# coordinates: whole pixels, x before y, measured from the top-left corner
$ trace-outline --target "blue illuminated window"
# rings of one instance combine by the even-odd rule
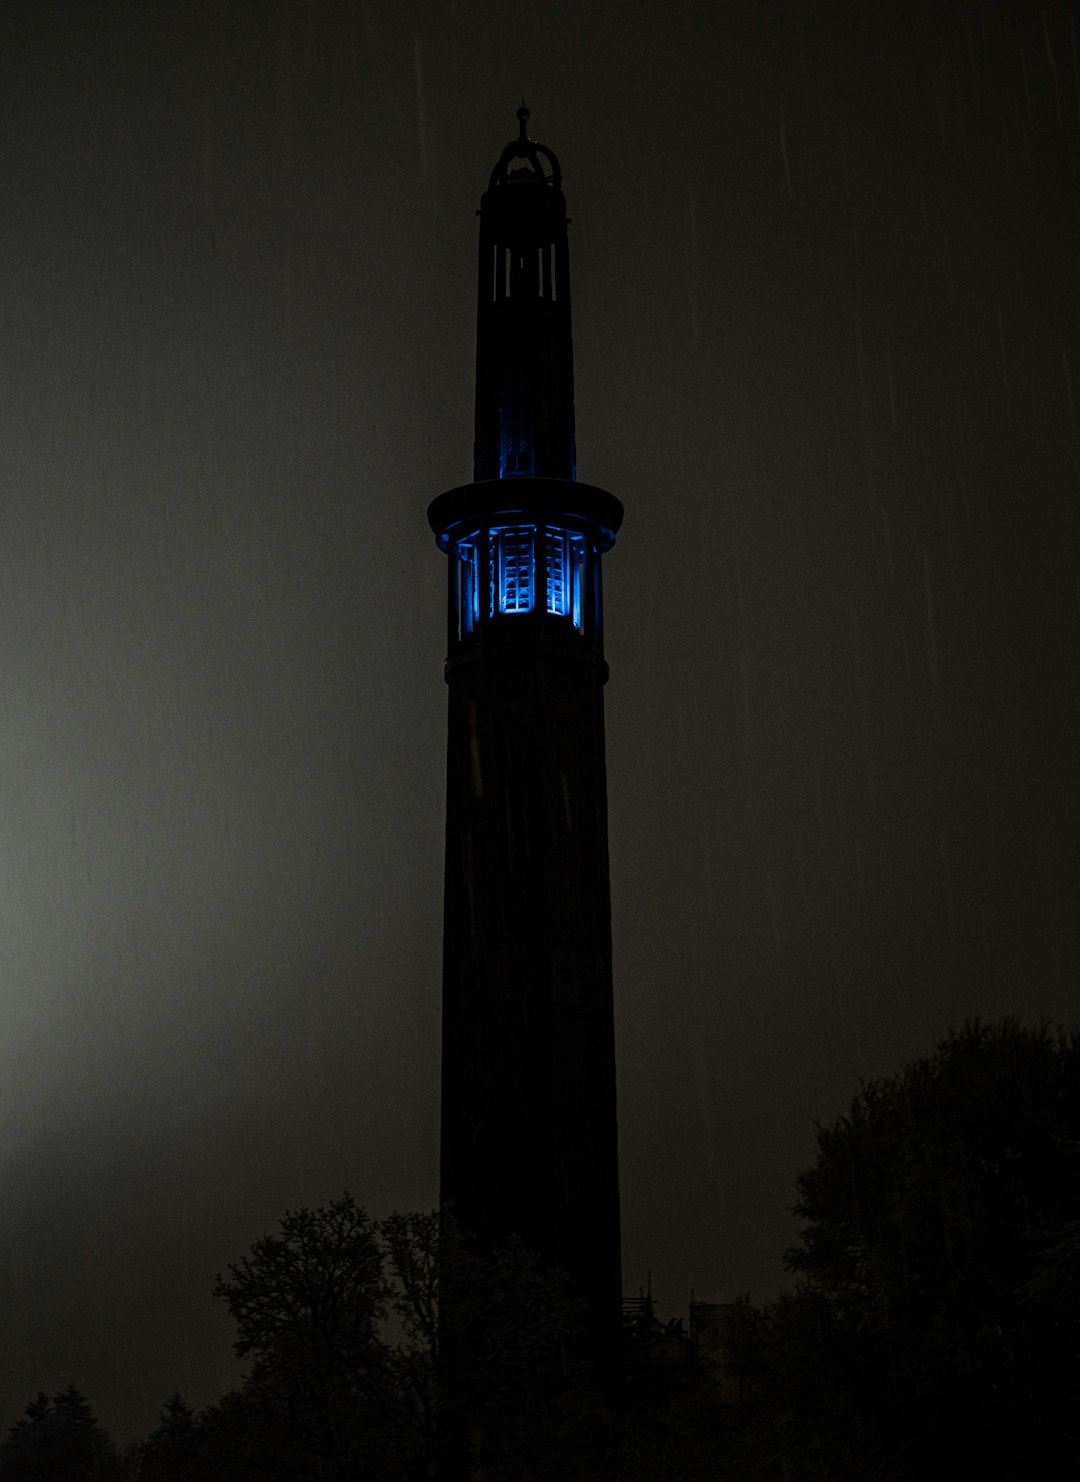
[[[515,395],[512,386],[504,385],[499,410],[500,477],[531,476],[534,472],[533,443],[531,433],[531,425],[519,396]]]
[[[583,632],[583,621],[585,602],[586,549],[584,537],[579,535],[572,538],[570,548],[571,578],[571,613],[574,627]]]
[[[517,476],[529,476],[533,473],[531,451],[522,439],[514,438],[512,431],[506,431],[500,440],[500,477]]]
[[[527,612],[533,608],[534,562],[534,527],[517,527],[492,530],[492,578],[491,611],[509,614]]]
[[[546,536],[547,580],[546,609],[549,613],[560,616],[566,616],[570,605],[571,595],[569,590],[567,549],[568,539],[566,532],[554,529],[547,529]]]
[[[481,601],[485,600],[485,616],[492,617],[533,612],[542,599],[544,612],[554,617],[568,618],[579,632],[586,632],[587,540],[582,533],[554,527],[519,525],[490,528],[458,540],[455,545],[457,632],[461,638],[478,631],[481,619]],[[486,588],[486,597],[482,599],[481,588]]]
[[[547,529],[545,540],[547,570],[546,585],[546,611],[557,616],[570,616],[575,627],[580,630],[582,625],[582,597],[585,549],[583,535],[557,529]]]

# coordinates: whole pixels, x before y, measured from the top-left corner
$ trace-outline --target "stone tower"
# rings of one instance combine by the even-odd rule
[[[603,690],[609,673],[603,655],[601,557],[612,547],[623,509],[614,495],[576,480],[571,311],[566,208],[557,158],[526,135],[528,110],[520,109],[520,136],[504,148],[480,202],[474,481],[435,498],[428,515],[439,547],[449,558],[448,733],[442,1064],[441,1198],[483,1246],[515,1232],[548,1263],[568,1271],[589,1308],[594,1359],[601,1382],[612,1383],[619,1367],[621,1282]]]

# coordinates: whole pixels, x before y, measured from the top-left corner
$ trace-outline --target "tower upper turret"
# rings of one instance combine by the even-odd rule
[[[522,476],[575,478],[575,455],[572,341],[566,206],[561,187],[561,170],[554,152],[526,136],[527,107],[518,109],[519,137],[504,147],[481,200],[478,299],[474,479]]]
[[[518,109],[519,136],[502,150],[481,200],[480,219],[474,458],[474,483],[447,491],[427,511],[440,548],[451,557],[449,605],[449,656],[453,661],[485,644],[546,644],[602,661],[601,555],[611,547],[622,518],[621,502],[604,490],[576,482],[571,302],[566,208],[558,159],[550,149],[527,137],[528,108]]]

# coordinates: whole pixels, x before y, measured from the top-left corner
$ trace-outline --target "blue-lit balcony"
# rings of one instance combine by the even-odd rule
[[[589,560],[589,549],[584,532],[548,526],[516,525],[487,527],[457,538],[452,545],[456,637],[459,641],[478,631],[482,621],[535,614],[541,591],[543,595],[542,613],[547,617],[567,620],[579,634],[584,632],[589,567],[598,559]]]
[[[450,559],[449,650],[452,655],[480,643],[511,644],[537,642],[595,654],[602,648],[601,557],[612,545],[622,517],[621,503],[606,491],[570,480],[513,478],[476,483],[446,492],[431,504],[428,517],[440,547]]]

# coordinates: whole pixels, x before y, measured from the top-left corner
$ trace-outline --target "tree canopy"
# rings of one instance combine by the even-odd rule
[[[992,1026],[975,1020],[948,1034],[932,1054],[894,1075],[864,1083],[845,1114],[817,1131],[817,1160],[798,1181],[801,1238],[785,1259],[803,1284],[771,1309],[758,1382],[809,1450],[832,1451],[829,1476],[1028,1478],[1073,1475],[1080,1429],[1080,1239],[1080,1037],[1006,1020]],[[858,1463],[850,1474],[843,1459],[858,1439]]]
[[[202,1457],[207,1476],[258,1476],[262,1482],[301,1476],[396,1478],[426,1468],[462,1442],[482,1449],[485,1477],[571,1477],[578,1458],[567,1459],[563,1441],[579,1452],[595,1431],[596,1408],[580,1353],[581,1315],[560,1274],[543,1269],[535,1256],[513,1240],[492,1251],[476,1251],[447,1214],[397,1214],[376,1222],[347,1194],[327,1207],[288,1212],[275,1233],[263,1237],[218,1280],[216,1290],[237,1323],[236,1353],[251,1363],[245,1382],[203,1418]],[[442,1300],[449,1284],[454,1301]]]
[[[173,1394],[163,1405],[157,1427],[136,1450],[137,1482],[187,1482],[196,1478],[202,1433],[199,1417],[179,1394]]]
[[[8,1439],[0,1449],[0,1477],[5,1482],[67,1482],[71,1479],[117,1477],[119,1466],[111,1440],[98,1422],[87,1400],[74,1384],[51,1398],[43,1393],[27,1405],[24,1417],[11,1428]]]

